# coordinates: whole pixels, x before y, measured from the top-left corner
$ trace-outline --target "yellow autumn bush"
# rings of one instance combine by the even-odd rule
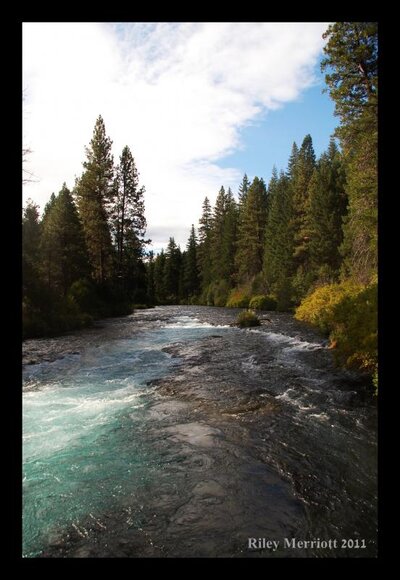
[[[310,323],[319,328],[323,332],[328,333],[332,330],[332,326],[334,321],[334,309],[346,296],[355,295],[360,292],[363,287],[350,282],[346,282],[339,284],[330,284],[317,287],[313,292],[304,298],[300,305],[295,312],[295,318],[302,321]]]
[[[310,295],[305,298],[295,312],[295,318],[313,324],[329,335],[332,345],[335,349],[335,355],[338,362],[348,367],[355,367],[366,371],[377,376],[377,283],[373,282],[366,287],[349,281],[338,284],[332,284],[316,288]]]
[[[335,322],[331,334],[331,339],[337,343],[336,356],[339,362],[347,366],[359,368],[372,373],[376,370],[377,356],[377,283],[365,287],[355,295],[345,295],[341,301],[334,307]]]

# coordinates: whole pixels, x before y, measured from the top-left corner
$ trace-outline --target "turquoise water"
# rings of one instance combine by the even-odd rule
[[[161,349],[178,341],[189,342],[224,330],[185,316],[179,316],[169,324],[138,334],[133,321],[131,337],[111,340],[82,350],[80,354],[69,355],[52,362],[44,362],[26,367],[24,373],[23,420],[23,551],[25,558],[39,555],[46,546],[57,541],[65,529],[72,527],[83,537],[88,533],[81,521],[91,518],[101,528],[100,514],[132,493],[156,473],[159,459],[153,446],[145,440],[149,408],[157,396],[154,388],[148,382],[165,375],[180,362]]]

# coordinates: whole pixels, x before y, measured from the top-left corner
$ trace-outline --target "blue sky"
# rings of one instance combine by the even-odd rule
[[[23,23],[24,146],[32,150],[26,168],[37,178],[24,186],[24,202],[30,197],[43,209],[52,192],[59,192],[64,181],[70,189],[82,172],[86,146],[90,143],[96,118],[102,114],[108,135],[113,141],[114,159],[117,163],[124,146],[128,145],[133,153],[140,176],[140,184],[146,187],[145,204],[148,227],[147,234],[153,241],[153,249],[160,250],[172,235],[181,246],[185,246],[192,222],[197,226],[205,195],[213,204],[221,184],[236,192],[245,171],[251,179],[256,175],[269,181],[273,165],[285,169],[294,139],[300,145],[305,135],[311,133],[317,156],[325,149],[336,125],[330,96],[321,93],[324,83],[319,68],[324,42],[322,35],[328,23],[186,23]]]
[[[322,93],[323,85],[323,75],[319,74],[321,83],[304,91],[296,101],[288,103],[277,110],[268,112],[262,115],[248,127],[243,128],[240,132],[243,148],[238,150],[218,162],[221,167],[237,167],[242,173],[246,172],[249,177],[254,178],[254,176],[263,177],[267,184],[271,176],[273,164],[277,167],[278,171],[286,169],[293,142],[294,141],[300,146],[305,136],[309,133],[312,137],[314,149],[317,157],[328,148],[330,137],[338,124],[338,120],[334,115],[334,104],[327,93]]]

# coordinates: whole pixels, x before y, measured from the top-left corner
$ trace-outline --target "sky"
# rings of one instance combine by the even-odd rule
[[[130,147],[140,174],[140,184],[145,186],[147,233],[156,251],[165,246],[172,235],[184,249],[192,222],[197,227],[205,195],[213,203],[222,184],[236,192],[245,171],[251,180],[256,174],[268,183],[274,163],[278,169],[285,169],[293,141],[300,145],[305,135],[311,133],[317,156],[326,149],[337,122],[333,114],[334,106],[328,95],[322,93],[324,80],[319,68],[327,23],[23,23],[23,145],[31,150],[26,167],[36,178],[24,186],[23,201],[31,199],[43,209],[52,192],[58,193],[64,181],[70,189],[82,172],[86,146],[90,143],[96,118],[102,114],[108,135],[113,141],[113,154],[116,163],[124,146]]]

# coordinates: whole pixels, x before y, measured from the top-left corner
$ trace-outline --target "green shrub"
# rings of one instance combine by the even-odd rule
[[[237,289],[232,290],[226,303],[226,306],[230,308],[246,308],[249,306],[250,298],[243,290]]]
[[[266,295],[256,295],[250,300],[249,307],[256,310],[276,310],[277,306],[277,301],[272,296]]]
[[[260,321],[256,314],[252,311],[248,310],[244,310],[246,311],[243,311],[239,314],[236,322],[239,327],[249,327],[260,326]]]

